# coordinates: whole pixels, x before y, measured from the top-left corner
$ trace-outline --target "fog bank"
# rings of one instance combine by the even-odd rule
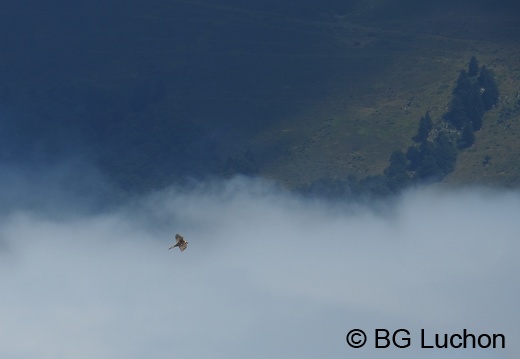
[[[5,358],[209,358],[344,358],[351,355],[357,358],[510,358],[520,355],[518,272],[520,194],[516,192],[500,192],[483,189],[447,190],[433,188],[410,191],[382,210],[375,211],[369,206],[306,199],[283,192],[265,182],[238,178],[225,183],[197,186],[190,191],[173,188],[153,194],[111,212],[61,217],[23,209],[2,211],[0,234],[0,357]],[[421,328],[431,333],[460,333],[465,328],[474,333],[504,333],[507,349],[421,349],[418,334]],[[412,345],[405,349],[374,349],[373,331],[377,328],[395,329],[406,328],[412,332]],[[364,329],[369,337],[365,348],[351,349],[344,340],[348,332],[354,328]],[[175,233],[183,234],[189,242],[187,251],[168,250]]]

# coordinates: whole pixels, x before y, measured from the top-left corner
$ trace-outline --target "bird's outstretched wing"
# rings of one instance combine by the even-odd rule
[[[177,234],[176,233],[175,237],[177,244],[182,243],[180,242],[184,242],[184,238],[181,235]]]

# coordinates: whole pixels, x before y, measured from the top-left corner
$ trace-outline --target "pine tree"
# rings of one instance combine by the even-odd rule
[[[484,108],[483,101],[481,97],[479,84],[475,80],[470,78],[465,70],[461,70],[456,86],[452,92],[453,96],[449,112],[445,114],[445,120],[449,122],[458,130],[462,130],[468,122],[472,122],[474,130],[480,130],[482,123],[482,119],[484,112]]]
[[[446,133],[440,133],[437,137],[435,141],[435,145],[433,150],[433,154],[436,160],[437,165],[444,175],[448,174],[454,170],[457,157],[457,150],[455,146],[450,139]]]
[[[402,151],[398,150],[393,152],[390,157],[390,161],[389,167],[386,168],[384,172],[386,177],[392,177],[398,175],[402,173],[406,173],[407,167],[407,160],[405,155]]]
[[[459,73],[459,77],[457,78],[457,82],[455,87],[452,93],[454,96],[458,94],[466,92],[471,86],[471,81],[466,70],[462,69]]]
[[[499,91],[494,78],[495,77],[493,71],[488,69],[484,65],[480,72],[478,79],[478,83],[482,90],[481,99],[482,97],[483,108],[488,112],[492,107],[498,103],[499,95]]]
[[[407,148],[406,157],[409,162],[408,169],[412,171],[414,171],[418,168],[421,158],[421,154],[417,146],[411,146]]]
[[[476,82],[472,84],[471,92],[468,98],[467,109],[468,117],[472,125],[474,131],[477,131],[481,129],[483,116],[485,111],[479,85]]]
[[[474,77],[478,75],[479,71],[479,66],[478,61],[475,56],[472,56],[468,65],[468,73],[467,73],[469,77]]]
[[[466,107],[462,98],[462,96],[454,95],[450,107],[449,111],[444,115],[444,119],[452,124],[457,130],[461,130],[470,120],[468,117],[466,110]]]
[[[413,140],[418,143],[426,141],[432,128],[433,128],[433,122],[429,113],[430,112],[426,112],[426,114],[420,119],[418,128],[417,135],[413,137]]]
[[[457,143],[457,145],[459,149],[463,149],[468,148],[472,146],[475,140],[475,138],[473,126],[471,122],[469,122],[464,128],[462,131],[461,135]]]

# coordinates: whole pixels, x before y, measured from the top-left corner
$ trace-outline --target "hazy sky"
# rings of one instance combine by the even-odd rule
[[[520,356],[518,262],[520,195],[515,192],[495,192],[481,189],[450,191],[431,188],[412,191],[376,211],[363,206],[344,203],[334,205],[283,193],[263,182],[237,179],[222,184],[200,186],[189,192],[172,189],[139,200],[109,213],[60,217],[30,210],[10,210],[2,214],[0,232],[0,357],[8,359],[111,358],[116,359],[169,358],[511,358]],[[464,328],[476,334],[503,333],[506,337],[506,350],[462,349],[420,349],[420,328],[430,333],[461,333]],[[406,349],[374,349],[373,331],[377,328],[393,330],[404,328],[411,332],[412,346]],[[353,349],[346,346],[345,335],[353,328],[364,329],[369,337],[365,348]],[[190,244],[185,252],[167,250],[176,232],[183,234]]]

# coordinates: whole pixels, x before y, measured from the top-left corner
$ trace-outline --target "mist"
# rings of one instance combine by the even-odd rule
[[[2,211],[0,234],[0,357],[5,358],[230,358],[345,358],[408,358],[425,357],[472,358],[511,358],[520,355],[518,272],[520,193],[482,189],[449,190],[432,187],[409,191],[390,204],[376,208],[369,205],[306,199],[283,191],[267,181],[237,178],[224,182],[197,185],[189,189],[174,187],[138,198],[115,209],[89,213],[74,211],[78,200],[59,201],[62,210],[49,215],[42,209],[14,208]],[[424,328],[432,342],[434,333],[502,333],[506,338],[506,349],[420,349],[419,330]],[[374,331],[378,327],[392,331],[403,328],[410,330],[412,345],[407,348],[374,349]],[[363,329],[369,338],[364,348],[352,349],[344,338],[351,329]],[[169,250],[176,232],[184,235],[189,244],[187,251]],[[60,216],[55,213],[75,213]]]

